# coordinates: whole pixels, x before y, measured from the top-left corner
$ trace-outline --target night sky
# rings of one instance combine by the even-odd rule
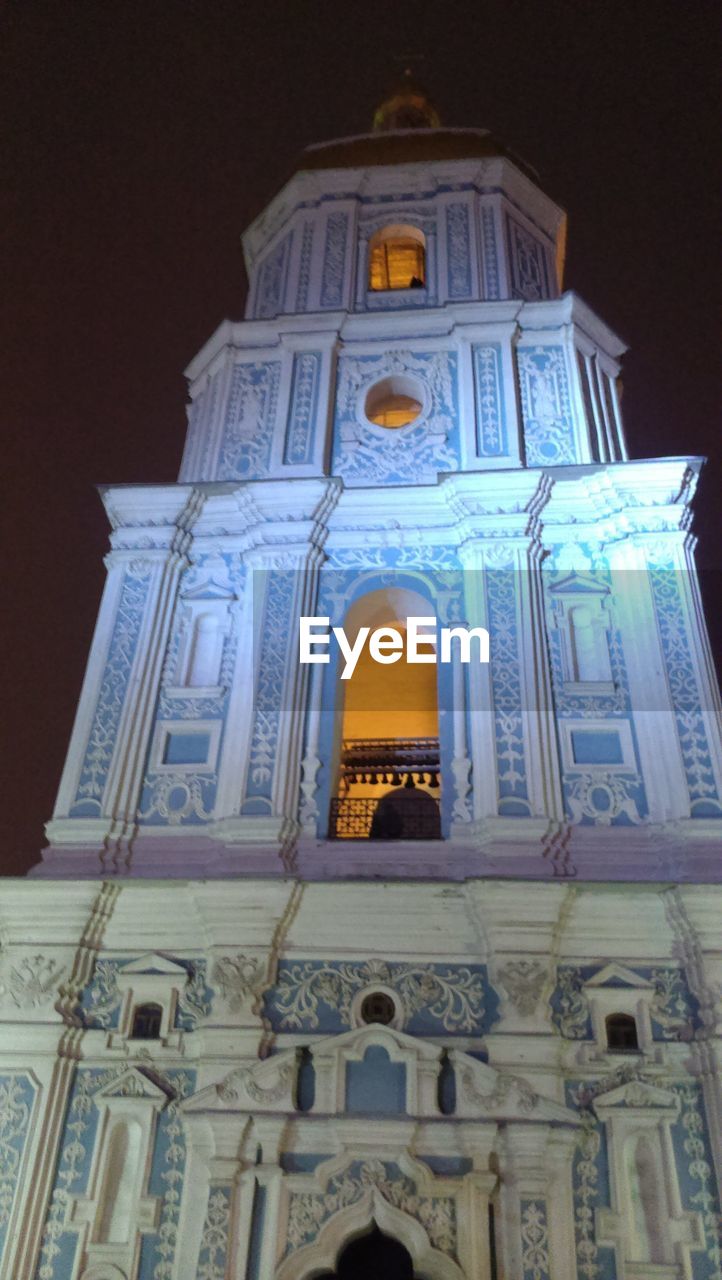
[[[310,142],[366,131],[401,54],[425,55],[424,78],[446,124],[487,127],[538,170],[543,187],[570,214],[566,280],[630,346],[624,372],[624,413],[631,456],[706,454],[710,457],[696,506],[711,635],[717,653],[722,647],[722,593],[714,593],[719,562],[722,453],[719,441],[722,18],[718,0],[567,0],[483,0],[429,4],[288,2],[54,0],[47,4],[6,0],[0,8],[0,133],[2,137],[2,372],[4,545],[2,870],[17,875],[37,860],[59,780],[103,582],[107,527],[96,483],[175,480],[185,433],[183,368],[224,317],[242,318],[246,287],[239,234],[287,175],[298,153]]]

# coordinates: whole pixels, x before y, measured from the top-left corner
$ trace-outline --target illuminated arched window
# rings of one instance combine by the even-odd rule
[[[406,225],[393,225],[382,229],[373,236],[369,245],[369,289],[376,291],[425,287],[426,280],[425,249],[425,237],[418,228]]]
[[[437,667],[433,662],[409,663],[404,652],[407,618],[433,615],[431,603],[413,590],[391,587],[373,591],[355,601],[344,622],[347,638],[354,644],[360,627],[367,626],[372,630],[391,627],[400,640],[399,658],[377,663],[366,645],[348,682],[339,681],[337,707],[337,750],[338,788],[331,807],[331,836],[342,839],[440,839],[440,771]],[[418,651],[432,658],[434,645],[421,641]]]
[[[633,1016],[622,1013],[612,1013],[606,1019],[605,1024],[608,1050],[619,1052],[637,1052],[639,1048],[636,1020]]]

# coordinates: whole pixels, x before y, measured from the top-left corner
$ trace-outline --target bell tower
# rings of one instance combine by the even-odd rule
[[[427,94],[407,75],[379,108],[373,132],[311,147],[242,240],[250,279],[245,319],[222,324],[189,366],[188,434],[176,484],[107,486],[101,493],[111,526],[108,576],[46,851],[32,878],[0,884],[0,1280],[349,1280],[359,1273],[453,1280],[720,1280],[719,1191],[722,1181],[722,756],[719,703],[695,576],[689,514],[700,458],[628,459],[618,396],[623,343],[563,282],[565,218],[528,166],[483,129],[443,128]]]
[[[671,848],[684,875],[716,875],[722,770],[719,709],[691,555],[689,505],[701,463],[695,458],[628,460],[617,387],[623,343],[563,282],[566,219],[528,166],[483,129],[442,128],[430,99],[408,73],[377,111],[373,133],[310,146],[289,179],[242,237],[250,285],[244,321],[223,323],[189,365],[190,421],[177,485],[107,487],[102,494],[112,528],[107,584],[41,874],[169,874],[447,875],[492,874],[658,877]],[[299,663],[299,618],[327,617],[330,626],[401,626],[417,616],[489,630],[489,664],[383,665],[362,661],[347,689],[334,645],[325,666]]]

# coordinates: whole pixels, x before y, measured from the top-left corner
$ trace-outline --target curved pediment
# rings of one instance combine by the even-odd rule
[[[183,1110],[190,1113],[213,1111],[294,1111],[297,1064],[297,1053],[295,1049],[285,1051],[259,1061],[251,1061],[230,1071],[219,1081],[200,1090],[185,1101],[182,1105]]]
[[[418,1039],[388,1026],[375,1024],[320,1039],[311,1045],[308,1060],[314,1075],[314,1103],[310,1109],[316,1115],[410,1116],[439,1119],[438,1085],[442,1062],[446,1058],[455,1075],[456,1097],[455,1118],[498,1121],[517,1121],[577,1125],[579,1118],[562,1104],[541,1094],[523,1077],[494,1068],[469,1054],[426,1039]],[[291,1048],[260,1061],[245,1063],[226,1074],[219,1082],[200,1091],[182,1105],[187,1112],[230,1111],[297,1113],[298,1072],[302,1068],[298,1051]]]
[[[578,1116],[564,1105],[539,1093],[522,1077],[510,1072],[496,1069],[466,1053],[454,1050],[448,1054],[456,1072],[457,1090],[457,1105],[455,1114],[462,1118],[507,1121],[519,1120],[572,1125],[579,1125]]]

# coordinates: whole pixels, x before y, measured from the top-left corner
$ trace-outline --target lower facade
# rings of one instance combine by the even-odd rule
[[[301,881],[277,878],[199,881],[3,881],[0,893],[0,1280],[299,1280],[386,1273],[449,1280],[719,1280],[722,1157],[722,886],[503,881]]]

